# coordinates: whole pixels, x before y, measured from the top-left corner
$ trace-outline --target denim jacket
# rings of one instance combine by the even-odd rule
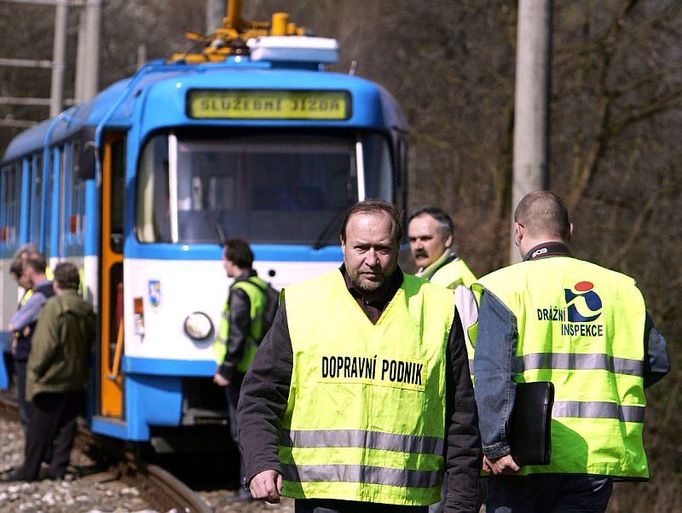
[[[518,338],[516,316],[492,293],[484,291],[480,302],[478,331],[473,369],[475,380],[475,397],[479,414],[479,424],[484,454],[489,458],[495,460],[511,453],[506,431],[514,404],[515,392],[515,384],[512,379],[512,364]],[[644,387],[648,387],[662,378],[671,368],[665,339],[655,328],[651,319],[647,313],[643,342],[645,351]],[[524,260],[536,258],[538,254],[555,256],[561,254],[571,256],[566,247],[563,252],[556,242],[544,245],[551,250],[547,252],[538,252],[539,246],[532,249]]]

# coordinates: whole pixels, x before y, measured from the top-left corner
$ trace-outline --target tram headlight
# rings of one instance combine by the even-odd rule
[[[208,315],[202,312],[194,312],[187,316],[184,322],[184,330],[187,335],[194,340],[201,341],[206,339],[214,332],[214,327],[212,322]]]

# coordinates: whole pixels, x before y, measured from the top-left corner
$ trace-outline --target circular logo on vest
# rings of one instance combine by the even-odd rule
[[[586,281],[580,281],[574,285],[572,289],[564,289],[567,308],[568,321],[573,322],[591,322],[597,319],[601,315],[602,303],[600,296],[595,292],[593,283]]]

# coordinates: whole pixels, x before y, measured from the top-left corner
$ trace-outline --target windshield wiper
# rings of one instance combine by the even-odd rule
[[[313,249],[318,250],[330,244],[326,241],[329,235],[330,230],[336,225],[339,219],[346,211],[350,204],[347,202],[342,208],[337,211],[325,225],[323,229],[320,233],[312,247]]]
[[[212,210],[208,210],[208,214],[212,219],[216,232],[218,243],[220,247],[224,247],[227,240],[225,233],[222,226],[218,221],[217,214]]]

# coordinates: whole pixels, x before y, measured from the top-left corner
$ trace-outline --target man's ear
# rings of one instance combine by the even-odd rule
[[[517,222],[515,222],[514,235],[514,242],[517,247],[519,247],[522,239],[524,235],[525,230],[523,226]]]

